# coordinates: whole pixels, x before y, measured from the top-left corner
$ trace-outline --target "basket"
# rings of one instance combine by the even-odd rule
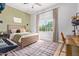
[[[79,14],[78,16],[79,12],[75,14],[77,15],[75,16],[70,17],[74,20],[79,20]]]

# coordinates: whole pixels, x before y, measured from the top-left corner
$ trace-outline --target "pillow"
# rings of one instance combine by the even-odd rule
[[[20,28],[21,33],[22,32],[26,32],[26,29],[24,28]]]
[[[17,29],[11,29],[12,34],[13,33],[17,33],[16,32]]]
[[[21,37],[21,35],[18,34],[14,35],[14,36],[12,40],[13,41],[18,44],[19,40]]]
[[[18,29],[17,28],[16,33],[20,33],[20,30]]]

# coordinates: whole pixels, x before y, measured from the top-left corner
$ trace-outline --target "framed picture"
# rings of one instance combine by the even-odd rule
[[[17,17],[15,17],[13,18],[14,22],[15,23],[22,23],[22,19]]]

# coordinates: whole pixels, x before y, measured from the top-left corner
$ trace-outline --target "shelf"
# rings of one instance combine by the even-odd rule
[[[79,25],[79,20],[72,20],[73,25]]]

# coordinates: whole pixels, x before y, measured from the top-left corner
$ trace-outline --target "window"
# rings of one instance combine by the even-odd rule
[[[53,12],[51,11],[44,13],[39,15],[39,31],[52,31],[52,29],[53,23],[52,25],[53,21],[53,14],[52,16]]]

